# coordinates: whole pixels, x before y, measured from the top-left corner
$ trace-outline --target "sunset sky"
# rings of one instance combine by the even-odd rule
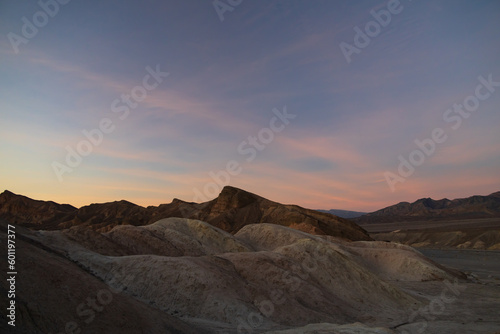
[[[234,7],[221,0],[217,11],[211,0],[145,1],[59,1],[65,4],[48,0],[45,11],[36,1],[0,1],[0,192],[5,189],[31,197],[79,206],[123,199],[145,206],[171,202],[174,197],[191,202],[210,199],[227,183],[282,203],[296,204],[315,209],[337,209],[372,211],[402,201],[414,201],[420,197],[454,198],[500,191],[500,1],[413,0],[389,1],[296,1],[244,0]],[[396,182],[392,191],[386,180],[386,171],[398,176],[399,157],[421,162],[403,182]],[[414,140],[429,142],[437,128],[440,140],[430,154],[413,153],[418,147]],[[68,150],[88,154],[67,162]],[[340,43],[357,49],[346,57]],[[466,103],[471,110],[453,111],[454,105]],[[382,23],[376,23],[376,13],[389,13],[392,17],[378,16]],[[221,178],[217,187],[210,173]],[[83,132],[94,134],[92,144]],[[233,176],[227,173],[228,162]]]

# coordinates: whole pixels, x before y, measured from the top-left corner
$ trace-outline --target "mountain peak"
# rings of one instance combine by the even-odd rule
[[[0,198],[12,198],[16,196],[20,196],[8,190],[3,190],[5,191],[0,194]]]
[[[322,213],[292,205],[284,205],[267,199],[250,192],[231,186],[225,186],[216,199],[203,203],[188,203],[175,198],[171,203],[158,206],[150,206],[146,208],[124,200],[99,204],[93,204],[77,209],[68,205],[62,205],[52,202],[34,200],[20,195],[10,196],[8,192],[3,195],[3,202],[0,206],[0,218],[32,228],[39,229],[63,229],[78,225],[88,226],[96,231],[107,232],[117,225],[132,225],[139,226],[151,224],[163,218],[176,217],[188,218],[201,220],[230,233],[235,233],[245,226],[251,224],[260,224],[265,223],[286,226],[309,233],[334,236],[351,240],[370,240],[368,233],[352,222],[330,214]]]
[[[230,209],[241,208],[256,202],[260,199],[261,200],[265,200],[265,199],[257,195],[235,187],[229,186],[225,186],[220,193],[218,197],[214,200],[215,202],[212,212],[215,213],[215,212],[220,213]]]
[[[222,196],[228,196],[240,194],[246,194],[251,195],[257,197],[261,197],[257,195],[242,189],[232,186],[227,185],[225,186],[224,186],[219,195],[219,197]]]

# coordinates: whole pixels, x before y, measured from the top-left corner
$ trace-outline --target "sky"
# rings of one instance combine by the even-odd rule
[[[57,0],[26,1],[0,0],[0,187],[32,198],[80,206],[123,199],[145,206],[171,202],[173,198],[197,202],[213,199],[227,183],[281,203],[295,204],[314,209],[344,209],[370,212],[403,201],[411,202],[423,197],[454,198],[491,194],[500,188],[500,2],[451,0],[329,1],[222,0],[106,1]]]

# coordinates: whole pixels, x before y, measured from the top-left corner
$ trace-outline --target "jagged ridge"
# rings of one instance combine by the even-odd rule
[[[351,221],[329,214],[307,209],[294,205],[285,205],[271,201],[255,194],[226,185],[216,199],[203,203],[190,203],[175,198],[171,203],[157,206],[150,206],[146,208],[123,200],[114,202],[99,204],[92,204],[78,209],[69,205],[33,200],[27,197],[14,194],[6,191],[0,195],[0,218],[10,222],[34,229],[47,230],[63,229],[78,226],[86,226],[98,232],[107,232],[117,225],[131,225],[138,226],[147,225],[164,218],[175,217],[197,219],[207,222],[229,233],[235,233],[248,224],[270,223],[287,226],[313,234],[334,236],[352,240],[372,240],[365,231]]]

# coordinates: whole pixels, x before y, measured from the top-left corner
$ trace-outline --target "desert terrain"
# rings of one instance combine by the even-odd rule
[[[0,1],[0,156],[0,334],[500,334],[500,0],[474,1],[426,0],[341,1],[221,0],[80,1],[60,0]]]
[[[3,199],[0,241],[6,243],[9,222],[4,218],[16,219],[17,265],[19,273],[16,285],[17,311],[15,333],[494,333],[500,330],[500,273],[498,266],[499,252],[458,253],[425,249],[420,250],[398,243],[374,240],[366,231],[348,220],[291,205],[283,205],[236,188],[226,187],[214,201],[199,204],[176,201],[162,207],[163,213],[153,223],[145,222],[151,212],[142,212],[143,223],[134,225],[120,222],[124,201],[93,206],[92,210],[106,218],[111,227],[78,212],[91,210],[64,207],[65,215],[56,214],[60,208],[56,203],[39,202],[9,193]],[[199,219],[176,217],[180,205],[188,206],[188,215],[203,217],[211,223]],[[51,229],[39,229],[31,217],[44,217]],[[68,218],[79,222],[68,228],[57,227],[59,218],[64,226]],[[2,331],[13,332],[6,324],[9,319],[2,318]],[[1,286],[4,295],[9,287],[4,279]],[[0,266],[7,267],[6,259],[1,258]],[[140,212],[142,207],[126,206]],[[22,204],[22,212],[14,210]],[[47,211],[47,204],[55,209]]]

